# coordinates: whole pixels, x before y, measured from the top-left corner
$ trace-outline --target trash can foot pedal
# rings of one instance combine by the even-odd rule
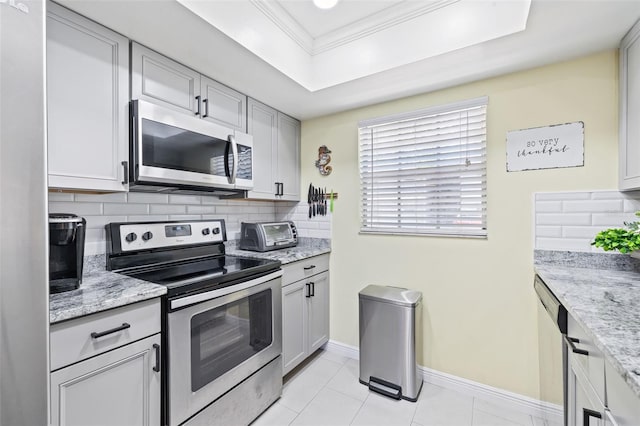
[[[402,391],[401,387],[387,381],[371,376],[369,380],[368,388],[371,390],[381,394],[398,400],[401,399]]]

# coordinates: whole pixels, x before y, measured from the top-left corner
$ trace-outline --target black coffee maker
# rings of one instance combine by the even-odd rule
[[[49,215],[49,233],[50,243],[49,270],[50,290],[51,294],[77,289],[82,281],[86,220],[81,217],[71,214],[55,213]]]

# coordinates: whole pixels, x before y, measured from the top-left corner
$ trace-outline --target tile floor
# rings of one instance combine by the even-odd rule
[[[252,426],[318,425],[323,426],[361,425],[412,426],[559,426],[527,414],[437,386],[425,383],[417,402],[397,401],[372,392],[358,381],[359,371],[358,361],[320,350],[308,361],[285,377],[282,397],[255,421]]]

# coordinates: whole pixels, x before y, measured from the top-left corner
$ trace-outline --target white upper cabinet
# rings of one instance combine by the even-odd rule
[[[126,191],[124,162],[128,161],[128,115],[129,59],[128,39],[114,32],[53,3],[47,3],[47,83],[48,161],[49,187],[54,188],[98,191]]]
[[[640,20],[627,34],[622,41],[620,47],[620,103],[619,166],[619,189],[624,190],[640,189],[640,122],[637,118],[640,114]]]
[[[204,76],[201,76],[201,89],[200,93],[202,98],[202,117],[213,122],[245,132],[247,131],[247,97],[244,95],[222,84]]]
[[[132,100],[141,99],[193,115],[242,132],[246,132],[246,115],[247,97],[236,91],[158,53],[136,43],[132,43],[132,79],[131,96]]]
[[[248,133],[253,136],[254,144],[254,189],[248,193],[248,198],[274,200],[298,201],[300,196],[300,122],[265,105],[249,97],[248,104],[248,116],[247,123]]]
[[[190,114],[197,114],[198,99],[200,88],[200,74],[147,48],[136,43],[132,43],[132,100],[141,99]]]

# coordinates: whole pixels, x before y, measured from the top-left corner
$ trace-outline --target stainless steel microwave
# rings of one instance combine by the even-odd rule
[[[253,188],[253,140],[251,135],[141,100],[134,100],[131,104],[131,136],[129,176],[130,189],[157,192],[172,191],[176,192],[205,191],[221,194],[232,194]]]

